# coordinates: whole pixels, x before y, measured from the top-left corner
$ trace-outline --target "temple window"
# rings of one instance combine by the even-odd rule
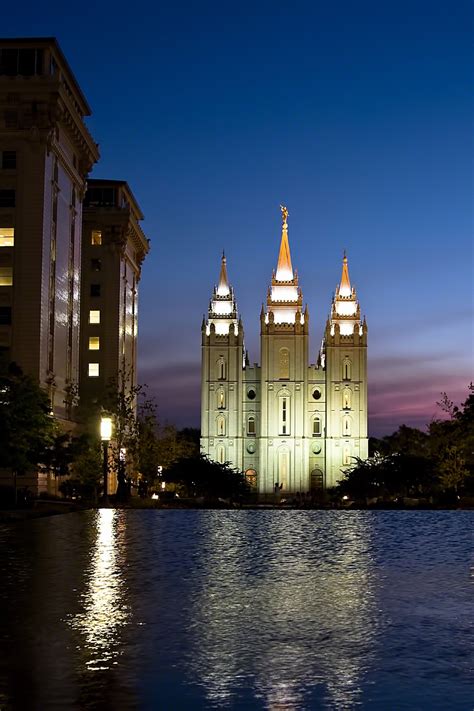
[[[217,362],[218,379],[221,380],[226,380],[226,363],[224,358],[220,357]]]
[[[226,405],[225,398],[225,392],[222,388],[218,390],[217,395],[217,405],[218,409],[225,409]]]
[[[346,357],[343,362],[342,369],[342,379],[345,380],[351,380],[351,363],[350,358]]]
[[[289,397],[285,396],[279,398],[279,435],[290,435],[290,416]]]
[[[321,419],[319,416],[315,416],[314,418],[313,416],[312,427],[312,435],[315,436],[320,436],[321,434]]]
[[[279,379],[289,379],[290,375],[289,370],[290,360],[290,356],[288,348],[281,348],[279,352]]]
[[[255,435],[256,433],[255,421],[255,417],[253,416],[249,416],[247,422],[247,434],[250,435]]]

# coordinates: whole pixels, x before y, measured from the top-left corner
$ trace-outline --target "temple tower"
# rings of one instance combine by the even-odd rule
[[[327,321],[324,339],[321,351],[321,359],[326,372],[326,465],[325,469],[326,487],[335,485],[341,477],[341,470],[351,465],[357,457],[366,458],[368,454],[367,409],[367,325],[365,319],[361,323],[360,310],[355,288],[350,283],[347,257],[344,252],[341,281],[337,288],[332,302],[331,313]]]
[[[201,410],[201,448],[210,458],[222,463],[229,461],[234,466],[242,469],[242,384],[244,349],[244,336],[242,324],[238,316],[237,307],[233,291],[228,280],[226,258],[223,253],[218,285],[214,287],[208,310],[208,318],[203,318],[202,329],[202,387]]]
[[[260,446],[260,472],[258,489],[260,493],[272,493],[277,486],[282,492],[306,491],[308,487],[307,453],[305,446],[305,421],[308,360],[308,310],[302,308],[302,293],[299,285],[297,272],[293,270],[288,239],[288,210],[282,206],[282,233],[277,268],[272,277],[271,285],[268,290],[266,309],[261,310],[261,387]]]

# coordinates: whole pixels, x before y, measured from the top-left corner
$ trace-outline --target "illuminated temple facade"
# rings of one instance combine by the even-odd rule
[[[309,315],[307,306],[303,307],[303,299],[297,273],[292,266],[288,236],[288,211],[282,207],[283,223],[277,267],[273,273],[266,304],[260,313],[261,364],[250,365],[245,349],[243,325],[239,317],[234,292],[228,280],[226,259],[223,254],[218,285],[214,288],[207,317],[202,324],[201,450],[213,460],[227,462],[245,473],[250,484],[259,494],[310,492],[334,486],[355,457],[367,458],[368,454],[367,413],[367,324],[361,317],[356,292],[350,282],[347,258],[344,254],[340,284],[336,288],[316,364],[309,363]]]

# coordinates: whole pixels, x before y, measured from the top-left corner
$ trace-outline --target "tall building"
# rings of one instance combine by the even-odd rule
[[[265,494],[279,490],[286,493],[307,492],[334,486],[342,476],[342,471],[358,457],[368,457],[367,414],[367,324],[361,318],[356,292],[350,282],[347,259],[344,254],[341,280],[335,292],[321,347],[315,364],[309,364],[309,314],[307,306],[303,308],[303,299],[297,273],[292,266],[288,236],[288,211],[282,207],[283,223],[278,260],[267,295],[266,308],[262,306],[260,317],[261,365],[250,366],[244,345],[244,334],[233,290],[229,283],[225,255],[222,259],[219,281],[212,294],[207,318],[202,323],[201,449],[213,460],[230,463],[244,472],[255,491]]]
[[[83,119],[92,112],[56,40],[51,38],[36,39],[0,39],[0,348],[8,359],[16,362],[48,391],[54,415],[67,426],[72,416],[72,393],[79,380],[79,299],[81,256],[82,206],[87,175],[100,155]]]
[[[88,187],[84,202],[82,244],[81,325],[81,358],[79,395],[83,403],[95,402],[100,404],[108,384],[114,381],[127,392],[137,383],[138,286],[142,262],[149,250],[149,243],[140,226],[143,215],[127,183],[122,180],[88,180]]]

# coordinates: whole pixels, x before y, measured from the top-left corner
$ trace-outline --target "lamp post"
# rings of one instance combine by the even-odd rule
[[[108,499],[108,448],[109,442],[112,436],[112,419],[107,416],[102,416],[100,424],[100,432],[103,449],[103,467],[104,503],[107,503]]]

